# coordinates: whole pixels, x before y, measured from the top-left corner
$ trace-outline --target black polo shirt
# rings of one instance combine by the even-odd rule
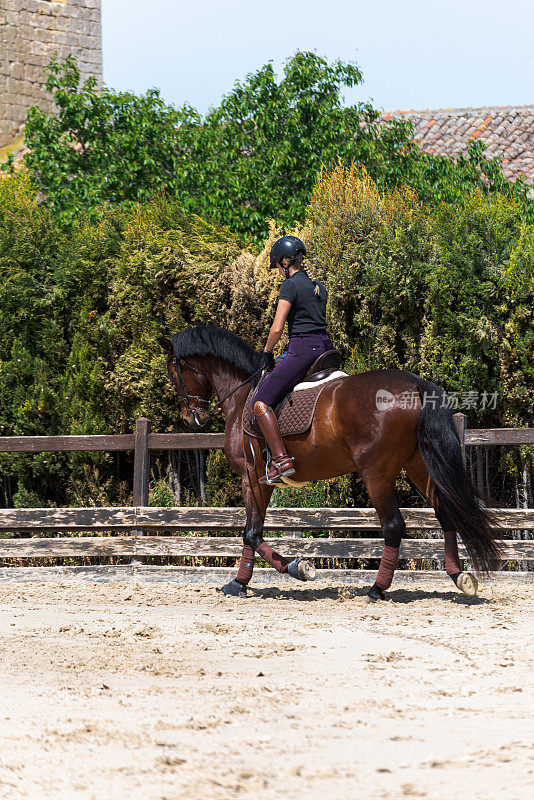
[[[317,281],[319,288],[319,295],[315,295],[315,285],[303,270],[299,270],[291,277],[283,281],[280,287],[279,298],[289,301],[291,305],[287,318],[289,335],[300,333],[325,332],[327,327],[326,320],[327,290],[321,282]]]

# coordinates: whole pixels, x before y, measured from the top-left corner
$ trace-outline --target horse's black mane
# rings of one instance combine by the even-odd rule
[[[171,339],[175,357],[179,359],[195,355],[212,355],[228,361],[239,369],[250,375],[258,369],[260,354],[238,336],[231,332],[212,325],[199,325],[176,334]]]

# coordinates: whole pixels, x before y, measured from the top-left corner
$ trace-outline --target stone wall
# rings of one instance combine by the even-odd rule
[[[29,107],[37,105],[45,110],[52,110],[51,100],[44,88],[45,77],[44,68],[56,50],[61,60],[70,54],[77,56],[83,78],[94,74],[100,82],[102,77],[101,14],[101,0],[0,0],[0,146],[12,140],[19,132]]]

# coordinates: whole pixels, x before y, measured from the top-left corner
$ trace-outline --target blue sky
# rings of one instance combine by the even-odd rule
[[[419,0],[352,0],[267,0],[261,4],[243,0],[199,0],[193,3],[165,0],[102,0],[104,79],[109,86],[141,92],[157,86],[167,102],[178,106],[187,101],[203,113],[230,91],[234,83],[271,59],[278,70],[296,50],[313,50],[329,60],[355,61],[363,72],[365,83],[346,94],[347,102],[371,99],[376,107],[391,110],[496,105],[534,104],[534,2],[530,0],[449,0],[445,3]]]

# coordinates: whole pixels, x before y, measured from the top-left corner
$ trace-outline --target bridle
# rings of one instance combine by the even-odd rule
[[[197,374],[209,385],[209,381],[204,373],[193,365],[183,359],[178,359],[177,357],[173,357],[175,362],[176,371],[180,390],[183,394],[179,394],[174,398],[178,402],[185,401],[188,411],[193,414],[200,409],[194,409],[191,407],[190,400],[193,400],[205,403],[209,408],[210,399],[202,397],[199,395],[191,395],[188,391],[181,371],[180,362],[181,360],[190,369]]]
[[[199,369],[184,359],[179,359],[178,357],[170,355],[169,358],[174,360],[180,388],[182,394],[175,396],[175,401],[180,402],[185,401],[188,411],[193,417],[198,426],[199,422],[197,412],[202,410],[191,408],[190,400],[195,400],[206,404],[206,410],[209,414],[209,407],[211,399],[204,398],[198,395],[190,395],[187,389],[181,370],[180,361],[205,381],[208,386],[212,385],[205,374]],[[246,468],[249,486],[256,505],[259,511],[261,507],[256,495],[256,490],[251,480],[251,472],[256,471],[256,457],[250,435],[248,435],[249,445],[253,459],[253,470],[250,469],[245,447],[245,432],[243,429],[242,434],[243,455]],[[222,398],[218,398],[218,404],[222,411],[222,404],[233,394],[252,380],[257,375],[263,372],[265,368],[261,367]]]
[[[204,380],[207,385],[210,386],[210,382],[206,375],[199,369],[184,359],[180,359],[175,356],[169,356],[174,359],[179,386],[181,394],[176,395],[175,399],[177,403],[185,402],[188,411],[195,419],[198,424],[196,413],[203,410],[191,406],[190,401],[192,400],[206,404],[206,411],[208,411],[211,402],[211,398],[205,398],[198,395],[191,395],[188,391],[182,373],[180,363],[181,362]],[[257,375],[262,372],[264,368],[262,367],[254,372],[244,381],[234,388],[222,398],[217,399],[218,405],[222,408],[222,404],[233,394],[240,388],[247,384]]]

